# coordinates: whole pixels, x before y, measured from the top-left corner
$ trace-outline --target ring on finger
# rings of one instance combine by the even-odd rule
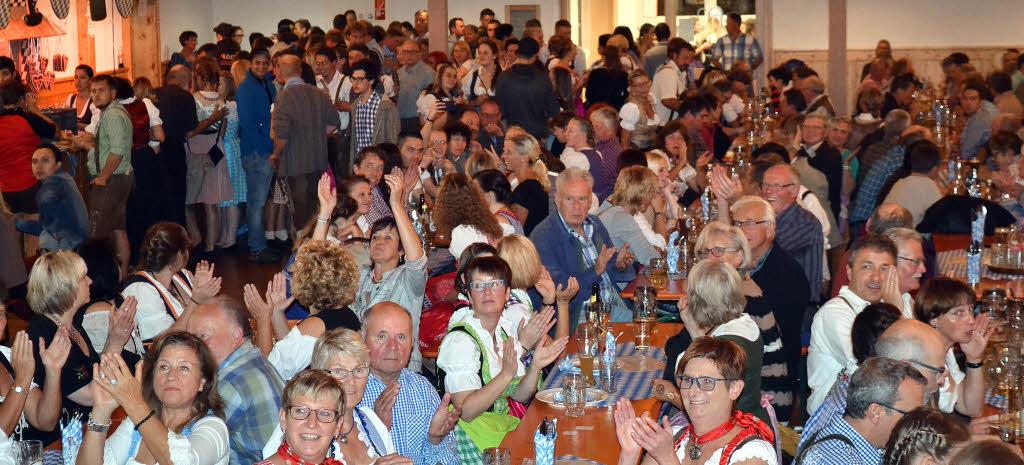
[[[117,384],[117,380],[116,378],[112,378],[109,380],[109,384],[112,386],[116,386]]]

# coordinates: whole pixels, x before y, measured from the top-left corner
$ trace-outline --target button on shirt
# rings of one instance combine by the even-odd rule
[[[600,252],[593,240],[594,232],[593,218],[587,216],[582,226],[586,237],[582,236],[572,228],[568,226],[559,212],[559,217],[563,225],[570,235],[579,242],[585,263],[587,267],[593,267]],[[612,305],[612,321],[624,321],[631,320],[631,315],[628,319],[624,314],[619,314],[625,309],[628,313],[628,308],[621,298],[619,292],[606,271],[601,276],[600,289],[602,301]],[[585,313],[580,311],[580,322],[585,321]],[[615,256],[607,265],[615,267]]]
[[[381,302],[388,301],[397,304],[410,312],[413,324],[413,334],[418,336],[420,316],[422,310],[424,293],[427,279],[427,256],[425,252],[418,260],[404,263],[392,270],[383,273],[381,281],[375,281],[373,277],[373,267],[363,269],[356,298],[350,307],[362,321],[365,317],[366,312],[374,305]],[[420,367],[422,357],[417,343],[412,353],[409,368],[418,371]]]
[[[724,69],[728,69],[737,61],[742,60],[752,67],[754,62],[763,59],[763,53],[756,39],[746,34],[741,34],[734,40],[727,34],[720,38],[711,48],[712,57],[720,63]]]
[[[439,445],[432,445],[428,439],[428,433],[431,420],[440,403],[437,392],[425,378],[407,369],[403,369],[399,374],[398,381],[401,387],[392,410],[392,424],[390,433],[398,454],[412,458],[415,465],[431,465],[438,463],[445,465],[458,465],[459,461],[455,453],[454,433],[449,433]],[[370,374],[362,399],[359,406],[372,409],[376,400],[387,386],[377,376]]]
[[[338,101],[350,102],[350,96],[352,85],[351,80],[347,77],[336,71],[329,82],[325,82],[322,78],[317,77],[317,87],[326,92],[333,105]],[[349,124],[349,112],[345,111],[338,111],[340,123],[337,130],[343,130],[347,128]]]

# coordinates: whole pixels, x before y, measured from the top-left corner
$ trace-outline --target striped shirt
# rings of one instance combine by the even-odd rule
[[[791,206],[782,212],[777,214],[776,221],[776,242],[780,248],[799,263],[807,277],[812,301],[818,301],[821,292],[823,280],[824,240],[821,224],[815,216],[794,202]]]
[[[763,60],[763,53],[756,39],[746,34],[741,34],[734,40],[727,34],[720,38],[712,47],[712,57],[720,63],[724,69],[728,69],[732,66],[734,62],[742,60],[748,64],[753,69],[755,61]]]

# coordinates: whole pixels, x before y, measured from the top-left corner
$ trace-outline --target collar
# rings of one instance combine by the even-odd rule
[[[844,285],[839,291],[838,296],[841,296],[847,299],[851,305],[855,306],[854,311],[858,313],[871,303],[857,295],[855,292],[850,289],[848,285]]]
[[[883,451],[874,447],[865,437],[846,421],[845,417],[834,419],[831,429],[845,436],[850,439],[857,454],[866,463],[880,463]]]
[[[582,225],[584,233],[588,236],[592,236],[593,226],[593,222],[588,213]],[[566,231],[573,235],[579,235],[574,229],[568,226],[560,212],[558,212],[558,217]],[[590,239],[590,237],[585,237],[585,239]]]
[[[756,341],[760,334],[760,329],[749,314],[743,313],[739,317],[717,326],[707,335],[711,337],[731,335],[738,336],[751,341]]]
[[[343,80],[344,76],[335,69],[330,81],[325,81],[321,78],[318,80],[323,83],[326,88],[333,84],[337,81]]]
[[[251,351],[254,347],[250,341],[246,340],[232,352],[232,353],[219,364],[218,369],[219,374],[228,371],[223,369],[229,366],[241,358],[247,353]]]
[[[288,88],[297,85],[304,84],[305,82],[299,77],[293,77],[288,79],[284,85],[283,88]]]
[[[766,262],[768,257],[772,252],[774,244],[771,244],[764,254],[760,258],[756,266],[749,271],[749,274],[752,275],[760,270]]]
[[[810,158],[813,158],[816,154],[817,150],[821,147],[824,142],[824,139],[816,144],[810,146],[804,145],[805,151]]]

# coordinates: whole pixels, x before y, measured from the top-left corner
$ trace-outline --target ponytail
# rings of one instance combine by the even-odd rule
[[[550,181],[548,175],[548,169],[545,163],[538,158],[531,161],[531,167],[539,182],[540,182],[545,192],[550,192]]]

